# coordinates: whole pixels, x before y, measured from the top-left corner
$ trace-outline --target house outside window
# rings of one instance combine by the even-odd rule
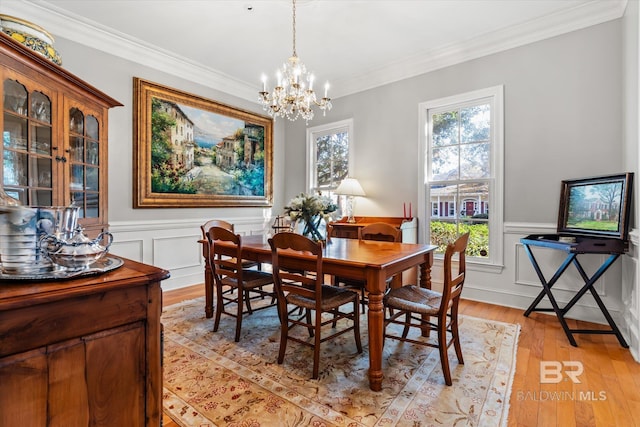
[[[332,193],[337,188],[341,181],[352,173],[353,167],[353,119],[340,121],[313,127],[307,128],[307,192],[312,193],[321,193],[329,196],[337,203],[345,202]]]
[[[421,167],[424,190],[421,196],[421,206],[432,206],[425,214],[425,240],[439,247],[438,252],[443,252],[446,245],[460,235],[470,231],[471,236],[467,254],[472,261],[487,264],[502,265],[503,251],[502,237],[503,221],[503,109],[503,86],[490,88],[426,102],[420,104],[420,123],[424,125],[424,134],[420,136],[425,165]]]

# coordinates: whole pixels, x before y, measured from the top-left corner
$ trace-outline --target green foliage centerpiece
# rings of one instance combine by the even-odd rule
[[[303,222],[304,226],[302,234],[315,241],[326,240],[326,233],[321,233],[320,226],[323,219],[327,223],[331,218],[331,214],[337,210],[338,206],[328,197],[320,194],[312,195],[302,193],[298,196],[293,198],[285,208],[285,212],[292,222]]]

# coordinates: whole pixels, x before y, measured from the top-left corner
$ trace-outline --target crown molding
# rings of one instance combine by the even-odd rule
[[[557,13],[495,31],[462,43],[456,43],[437,49],[422,52],[352,79],[343,79],[333,83],[335,97],[353,94],[467,61],[557,36],[623,17],[628,0],[613,0],[603,1],[595,0],[588,3]],[[339,87],[342,91],[337,93]]]
[[[57,36],[62,37],[118,57],[169,73],[177,76],[257,103],[257,97],[255,83],[249,84],[236,78],[176,54],[99,24],[43,1],[34,0],[8,1],[2,8],[3,13],[27,17]]]
[[[464,43],[451,44],[440,49],[425,51],[351,79],[344,79],[334,82],[334,99],[363,91],[492,54],[620,18],[625,11],[627,0],[594,0],[580,6],[477,37]],[[257,102],[255,82],[249,83],[178,55],[86,19],[41,0],[16,0],[3,2],[2,13],[26,16],[56,35],[149,67],[157,69],[252,102]]]

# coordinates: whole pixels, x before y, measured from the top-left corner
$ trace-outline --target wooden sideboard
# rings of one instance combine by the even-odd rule
[[[162,269],[128,260],[121,267],[100,275],[69,280],[45,281],[0,280],[0,426],[160,426],[162,410],[161,329],[160,318],[162,306],[160,282],[169,277],[169,273]]]
[[[398,228],[402,231],[402,242],[407,243],[417,243],[417,218],[387,217],[355,217],[356,223],[351,223],[347,222],[347,218],[345,216],[339,220],[331,223],[333,230],[333,237],[358,239],[358,229],[367,225],[378,222],[386,223],[394,226]]]

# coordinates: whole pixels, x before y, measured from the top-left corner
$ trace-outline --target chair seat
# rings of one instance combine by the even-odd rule
[[[273,278],[272,274],[260,271],[252,270],[244,270],[243,268],[242,277],[244,283],[243,286],[244,289],[252,289],[271,284],[273,283]],[[238,287],[237,280],[231,277],[224,277],[222,280],[222,284],[236,288]]]
[[[414,285],[409,285],[390,290],[384,297],[384,303],[387,307],[404,311],[409,311],[422,314],[434,315],[438,313],[441,303],[442,296],[440,293]]]
[[[328,285],[322,284],[322,292],[321,311],[329,311],[354,300],[355,295],[353,291],[347,289],[343,289]],[[288,303],[303,307],[303,308],[314,309],[315,307],[315,298],[309,298],[295,294],[291,294],[286,297]]]

